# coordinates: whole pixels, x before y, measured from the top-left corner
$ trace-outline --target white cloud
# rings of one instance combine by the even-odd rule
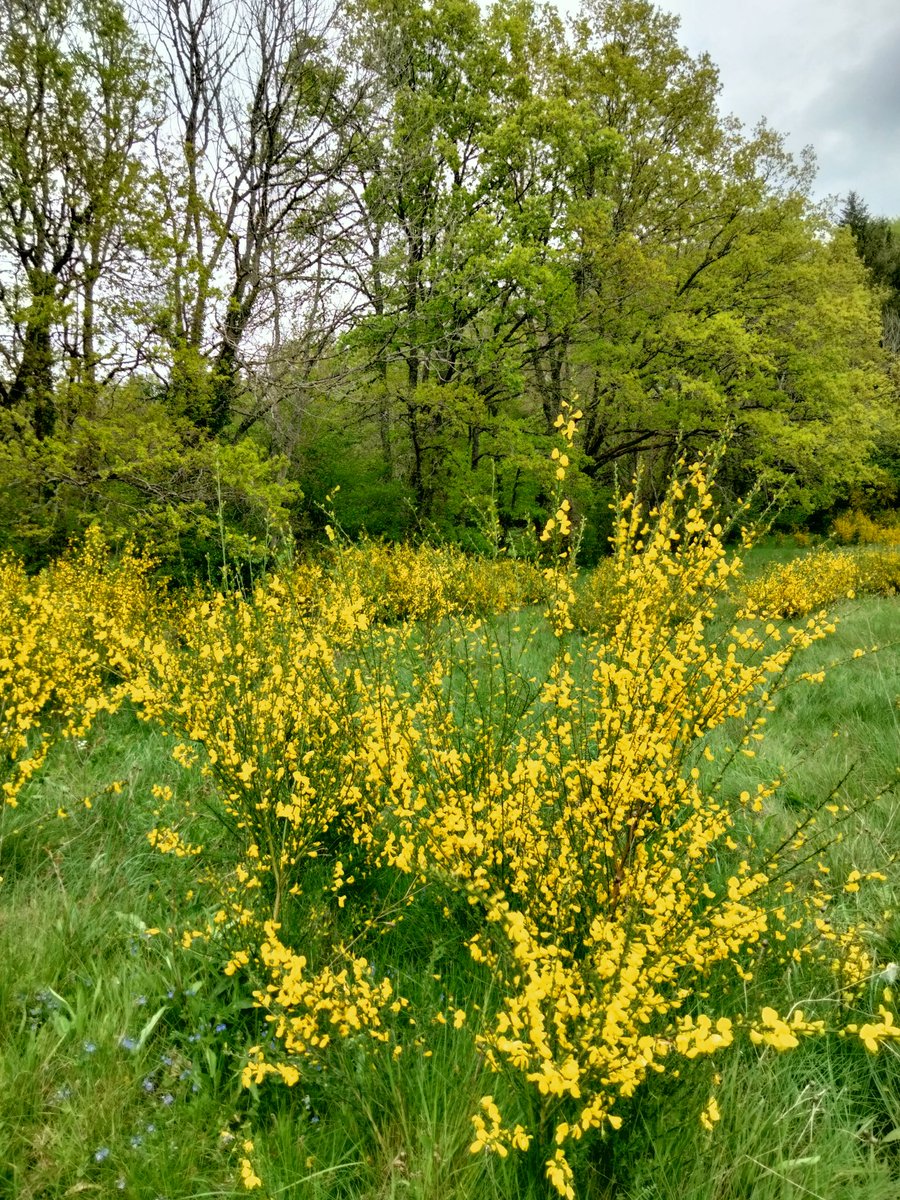
[[[707,50],[720,69],[722,84],[721,106],[751,125],[761,116],[787,136],[789,146],[796,151],[811,143],[820,167],[815,191],[821,196],[857,189],[873,212],[900,214],[900,6],[893,0],[671,0],[659,6],[681,17],[682,41],[694,52]]]
[[[786,135],[788,147],[796,152],[812,144],[820,167],[815,192],[821,197],[854,189],[864,197],[872,212],[893,216],[900,214],[900,2],[896,0],[659,0],[658,7],[681,18],[681,39],[692,53],[707,51],[721,72],[721,107],[752,127],[763,116],[772,127]],[[560,0],[562,11],[575,12],[578,0]]]

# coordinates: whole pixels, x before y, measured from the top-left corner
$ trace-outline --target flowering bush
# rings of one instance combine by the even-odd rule
[[[744,602],[747,612],[765,618],[793,618],[824,610],[839,601],[864,594],[894,595],[900,586],[900,553],[894,550],[833,551],[817,549],[786,564],[776,564],[747,586],[744,592]]]
[[[629,493],[616,506],[611,557],[589,587],[579,580],[571,549],[574,522],[564,487],[580,414],[566,408],[554,457],[558,495],[541,539],[544,566],[466,561],[454,551],[336,546],[330,559],[260,579],[248,593],[193,592],[167,604],[147,584],[147,564],[129,555],[115,562],[96,538],[33,580],[11,559],[0,563],[5,798],[13,804],[57,737],[82,733],[96,714],[130,697],[143,718],[168,736],[189,788],[154,787],[155,821],[147,836],[158,851],[184,858],[207,910],[181,933],[184,946],[205,941],[268,1029],[245,1049],[242,1082],[254,1088],[273,1076],[290,1086],[404,1054],[431,1054],[430,1038],[468,1037],[490,1080],[472,1114],[471,1151],[533,1157],[558,1195],[574,1197],[580,1157],[627,1120],[632,1098],[658,1075],[686,1073],[740,1043],[785,1051],[837,1029],[874,1050],[899,1036],[889,988],[873,999],[876,1010],[849,1024],[839,1005],[858,1004],[877,974],[865,931],[839,918],[825,884],[807,869],[829,837],[829,805],[812,806],[774,847],[759,834],[781,785],[776,779],[750,792],[731,785],[728,767],[741,756],[753,757],[795,656],[833,631],[822,596],[893,585],[891,552],[813,554],[744,587],[740,554],[726,551],[706,462],[684,463],[664,500],[649,510]],[[428,912],[455,922],[483,1008],[447,995],[439,1012],[388,971],[396,928]],[[770,980],[811,962],[827,982],[801,1009],[774,1002]],[[719,1119],[713,1070],[702,1070],[704,1129]],[[830,885],[851,895],[876,874],[856,869]],[[240,1169],[245,1188],[263,1187],[247,1142]],[[516,610],[540,597],[543,615]],[[733,594],[747,597],[734,618]]]
[[[330,567],[336,578],[358,591],[372,607],[373,615],[380,621],[391,623],[408,620],[436,622],[450,615],[495,613],[539,602],[545,598],[546,588],[540,569],[527,561],[504,558],[484,559],[467,555],[456,547],[393,546],[371,541],[364,541],[354,546],[343,546],[335,550]]]
[[[122,681],[133,669],[138,630],[146,630],[154,604],[147,578],[150,563],[127,550],[119,560],[111,561],[103,536],[94,528],[65,557],[33,578],[28,577],[20,563],[9,557],[0,560],[0,785],[5,803],[14,806],[23,787],[43,763],[55,739],[82,737],[100,711],[114,711],[124,696]]]
[[[836,518],[833,524],[833,535],[836,541],[843,545],[866,544],[879,544],[889,546],[900,546],[900,525],[895,514],[891,521],[878,521],[859,511],[851,511]]]
[[[791,852],[806,852],[804,834],[773,859],[758,853],[746,819],[776,787],[729,799],[721,784],[702,782],[701,764],[716,766],[709,735],[726,726],[732,741],[719,755],[752,754],[789,662],[831,628],[823,618],[782,634],[776,627],[743,620],[712,640],[709,628],[741,565],[725,552],[702,464],[688,468],[659,508],[646,513],[630,494],[619,504],[607,584],[615,600],[600,633],[586,637],[576,663],[565,610],[574,592],[561,586],[549,615],[560,649],[542,686],[527,734],[496,735],[511,681],[499,681],[494,692],[503,698],[469,739],[455,715],[476,701],[472,684],[467,702],[446,703],[436,680],[422,680],[407,737],[396,720],[390,734],[397,751],[381,778],[402,831],[390,847],[395,867],[467,895],[484,919],[468,946],[474,960],[489,967],[500,1000],[477,1037],[492,1071],[518,1077],[537,1094],[537,1117],[532,1128],[505,1119],[494,1095],[486,1095],[474,1119],[473,1151],[526,1151],[538,1138],[549,1182],[564,1196],[575,1195],[570,1149],[622,1123],[623,1105],[649,1077],[729,1047],[739,1034],[784,1050],[825,1027],[798,1010],[785,1019],[767,1005],[755,1016],[738,1012],[721,984],[719,1006],[709,998],[711,979],[753,980],[760,954],[789,963],[811,952],[832,958],[849,989],[867,976],[869,963],[856,930],[835,931],[818,922],[816,902],[800,897],[783,877]],[[714,1121],[714,1099],[703,1119]]]
[[[662,504],[648,512],[629,494],[618,506],[601,628],[578,642],[573,617],[577,583],[569,549],[572,522],[562,490],[579,414],[567,410],[559,422],[562,446],[555,454],[560,495],[542,539],[553,555],[544,570],[545,619],[557,649],[543,678],[526,678],[505,635],[450,601],[446,560],[398,550],[367,563],[345,553],[346,571],[324,588],[314,612],[294,606],[285,583],[270,579],[249,599],[217,597],[194,608],[181,629],[182,646],[150,648],[153,665],[142,699],[147,714],[184,738],[175,753],[188,766],[201,748],[236,846],[235,875],[221,886],[229,901],[206,934],[233,939],[228,971],[248,970],[276,1040],[252,1047],[244,1082],[259,1083],[272,1073],[292,1085],[343,1040],[404,1051],[397,1022],[410,1003],[374,971],[364,943],[379,925],[371,906],[345,913],[351,883],[385,869],[406,880],[406,902],[414,908],[421,888],[443,899],[447,916],[461,899],[478,918],[467,944],[474,970],[491,976],[496,1002],[473,1029],[488,1068],[534,1097],[507,1116],[493,1091],[473,1115],[473,1152],[540,1152],[548,1180],[560,1195],[574,1197],[573,1153],[620,1126],[630,1098],[654,1076],[726,1050],[741,1038],[784,1051],[829,1028],[821,1016],[745,1006],[743,988],[759,972],[811,958],[828,964],[848,997],[871,975],[872,963],[860,930],[823,920],[821,889],[796,889],[789,871],[817,845],[810,820],[771,855],[757,849],[753,822],[779,784],[730,795],[722,771],[736,754],[752,755],[793,657],[834,628],[823,615],[781,630],[754,606],[714,637],[720,605],[740,577],[740,558],[725,551],[704,464],[685,465]],[[354,931],[356,949],[338,936],[325,949],[290,923],[284,906],[312,889],[324,925]],[[390,569],[416,589],[419,616],[432,630],[422,655],[417,624],[378,628],[372,620],[392,614]],[[710,1128],[718,1115],[713,1094],[700,1119]]]

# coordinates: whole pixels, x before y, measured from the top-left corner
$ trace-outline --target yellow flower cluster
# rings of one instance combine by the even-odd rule
[[[339,947],[335,954],[344,964],[339,971],[328,964],[316,972],[309,971],[306,957],[293,952],[279,940],[277,923],[267,922],[260,957],[270,981],[264,989],[254,993],[257,1003],[266,1010],[274,1035],[294,1062],[319,1058],[334,1038],[347,1039],[361,1034],[379,1042],[387,1042],[389,1037],[381,1019],[387,1009],[397,1013],[405,1006],[405,1001],[395,998],[389,980],[372,981],[369,963],[363,957],[355,958]],[[268,1062],[261,1047],[252,1047],[243,1075],[243,1084],[259,1083],[269,1074],[279,1075],[290,1087],[298,1082],[301,1075],[293,1062]]]
[[[254,1143],[249,1139],[245,1139],[242,1144],[244,1155],[240,1161],[240,1172],[242,1187],[247,1191],[256,1190],[262,1186],[262,1180],[256,1173],[251,1160],[248,1156],[254,1151]]]
[[[752,1042],[758,1045],[768,1045],[780,1051],[796,1048],[799,1044],[800,1037],[823,1033],[826,1024],[820,1020],[807,1022],[802,1009],[795,1009],[787,1020],[782,1019],[772,1007],[766,1007],[762,1009],[759,1023],[750,1029],[749,1035]]]
[[[857,510],[839,516],[833,523],[833,535],[836,541],[843,545],[866,544],[877,544],[889,546],[900,546],[900,521],[895,513],[893,520],[880,522]]]
[[[859,574],[858,593],[870,595],[893,596],[900,593],[900,550],[889,549],[884,551],[865,550],[858,553]]]
[[[786,564],[775,564],[747,586],[744,592],[744,603],[747,614],[770,619],[793,618],[819,612],[834,605],[838,601],[864,594],[895,595],[900,588],[900,552],[895,550],[854,552],[817,549]]]
[[[853,1025],[848,1026],[848,1032],[856,1033],[868,1050],[872,1053],[876,1053],[884,1043],[900,1041],[900,1028],[897,1024],[894,1011],[888,1008],[882,1003],[879,1007],[879,1014],[880,1020],[866,1023],[861,1026]],[[884,1001],[891,1003],[893,999],[890,989],[885,989]]]
[[[361,597],[347,594],[314,622],[308,620],[306,595],[293,593],[291,580],[275,576],[257,585],[252,595],[196,597],[184,607],[168,637],[145,639],[142,670],[135,673],[130,691],[146,719],[155,721],[176,738],[175,758],[190,770],[202,750],[201,770],[214,781],[236,854],[233,877],[220,885],[240,915],[247,893],[257,891],[262,898],[252,906],[275,921],[303,863],[319,855],[325,837],[345,828],[358,836],[366,824],[358,768],[343,754],[344,734],[355,727],[353,677],[340,666],[340,655],[369,622]],[[152,831],[150,841],[171,852],[195,853],[171,822]]]
[[[571,505],[563,493],[578,422],[583,417],[580,409],[574,410],[568,402],[563,402],[562,409],[554,422],[563,443],[563,449],[554,448],[550,457],[556,464],[555,477],[556,481],[555,512],[546,522],[540,537],[541,542],[550,544],[555,554],[554,559],[543,570],[549,604],[546,615],[556,636],[561,638],[574,629],[573,608],[576,602],[574,560],[571,538],[573,531]]]
[[[527,561],[502,557],[487,559],[468,555],[456,547],[389,545],[373,541],[364,541],[356,545],[334,548],[329,569],[337,580],[362,596],[377,620],[389,623],[409,620],[434,622],[454,614],[483,614],[510,610],[545,599],[546,591],[540,569]]]
[[[480,1107],[483,1113],[476,1113],[471,1120],[476,1134],[469,1150],[474,1154],[484,1149],[497,1153],[501,1157],[507,1157],[510,1147],[524,1151],[530,1147],[532,1135],[528,1134],[521,1125],[517,1125],[511,1130],[504,1129],[500,1112],[492,1096],[488,1095],[481,1098]]]
[[[374,710],[366,706],[365,655],[372,646],[372,608],[351,580],[329,580],[303,566],[296,573],[261,580],[250,595],[193,595],[174,616],[166,635],[144,639],[142,668],[133,674],[130,692],[142,715],[175,739],[173,757],[187,770],[199,770],[213,786],[219,820],[229,839],[229,858],[208,854],[202,831],[209,790],[191,789],[178,804],[170,791],[158,790],[157,824],[147,836],[160,851],[198,859],[198,873],[220,907],[206,930],[191,931],[191,940],[204,936],[227,949],[226,974],[249,973],[261,984],[254,993],[257,1004],[266,1010],[281,1049],[277,1058],[257,1047],[244,1078],[248,1082],[276,1073],[289,1085],[299,1078],[296,1062],[325,1052],[330,1043],[360,1031],[380,1042],[386,1040],[380,1013],[388,1005],[394,1015],[403,1005],[386,980],[373,980],[366,959],[328,946],[327,961],[315,963],[280,940],[281,917],[304,892],[308,872],[326,864],[332,881],[327,894],[340,910],[356,879],[349,864],[354,854],[374,854],[372,826],[381,801],[366,788],[370,755],[376,751],[364,741]],[[344,858],[331,857],[335,845],[344,845]]]
[[[478,709],[478,681],[463,681],[452,703],[445,695],[451,663],[436,661],[413,689],[380,681],[381,708],[370,730],[370,789],[378,790],[393,818],[384,857],[409,875],[464,892],[485,917],[470,945],[472,957],[490,969],[501,998],[496,1014],[477,1036],[491,1070],[519,1074],[540,1096],[542,1119],[555,1122],[553,1157],[546,1161],[547,1176],[562,1196],[572,1193],[566,1144],[622,1122],[615,1105],[669,1064],[715,1053],[733,1043],[734,1033],[728,1016],[690,1012],[693,998],[717,967],[749,979],[762,946],[782,943],[785,961],[802,952],[795,932],[812,924],[807,904],[778,881],[785,862],[752,865],[752,844],[737,829],[735,809],[716,788],[703,789],[697,761],[713,759],[707,736],[725,725],[738,734],[724,755],[751,754],[784,673],[794,655],[830,630],[823,618],[786,631],[743,619],[716,639],[708,634],[717,606],[739,572],[739,562],[726,556],[704,468],[690,467],[659,507],[648,512],[629,494],[619,505],[609,577],[617,597],[616,617],[582,643],[577,664],[569,648],[567,611],[573,589],[567,563],[557,568],[556,597],[547,615],[559,639],[559,653],[544,683],[526,736],[503,734],[485,718],[468,736],[457,714]],[[492,1096],[474,1119],[474,1148],[505,1154],[530,1134],[505,1125]],[[751,1034],[762,1043],[784,1049],[822,1027],[796,1012],[787,1023],[767,1008]],[[846,960],[848,946],[834,933],[837,956]],[[732,874],[720,874],[721,861],[733,861]],[[466,644],[455,656],[473,657],[474,648]]]
[[[776,564],[747,586],[744,595],[744,602],[748,613],[771,619],[800,617],[826,609],[839,600],[855,597],[860,576],[855,557],[847,553],[816,549],[785,564]]]
[[[29,579],[20,563],[9,557],[0,559],[0,787],[4,804],[15,806],[23,787],[42,764],[56,739],[83,737],[98,713],[115,709],[124,696],[122,681],[134,667],[138,631],[148,625],[153,602],[147,576],[150,564],[128,550],[113,563],[101,534],[94,528],[87,533],[83,542],[38,576]]]

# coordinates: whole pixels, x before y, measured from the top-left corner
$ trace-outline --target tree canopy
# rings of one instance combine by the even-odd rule
[[[865,201],[852,190],[844,201],[838,222],[852,234],[858,255],[870,273],[872,281],[881,291],[885,341],[893,353],[900,353],[900,219],[891,220],[883,216],[875,217],[871,215]]]
[[[10,496],[29,497],[24,515],[12,501],[0,508],[0,536],[39,555],[94,517],[116,532],[183,530],[181,545],[208,546],[211,515],[227,475],[228,519],[248,552],[247,528],[314,528],[319,504],[340,483],[336,509],[348,527],[393,535],[428,529],[475,541],[487,529],[511,547],[526,543],[549,493],[544,451],[563,400],[577,393],[585,415],[574,486],[577,511],[596,527],[615,469],[644,461],[648,487],[659,485],[683,444],[703,446],[729,433],[731,486],[786,489],[799,515],[827,507],[884,471],[877,454],[896,429],[896,387],[880,310],[900,312],[900,241],[851,194],[837,226],[809,199],[815,164],[793,159],[768,125],[748,130],[719,111],[717,68],[680,45],[677,20],[645,0],[586,0],[574,20],[525,0],[484,10],[473,0],[348,0],[328,8],[309,0],[147,0],[127,11],[114,0],[12,0],[0,22],[0,474]]]

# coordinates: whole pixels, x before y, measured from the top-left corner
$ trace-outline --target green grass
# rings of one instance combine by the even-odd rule
[[[817,542],[812,545],[799,545],[792,537],[781,534],[763,537],[741,554],[745,575],[752,580],[775,564],[786,564],[801,555],[808,553],[810,549],[823,546],[823,542]]]
[[[469,1155],[470,1117],[481,1095],[508,1086],[486,1071],[468,1027],[429,1026],[429,1054],[368,1052],[348,1042],[331,1077],[306,1077],[292,1090],[274,1083],[245,1091],[238,1082],[246,1048],[266,1035],[257,1013],[214,956],[182,946],[177,931],[205,917],[189,861],[154,853],[145,837],[153,822],[153,784],[184,788],[190,780],[170,759],[171,744],[125,711],[97,723],[85,745],[60,746],[14,810],[4,812],[0,854],[0,1195],[16,1200],[129,1196],[146,1200],[243,1196],[239,1168],[244,1138],[254,1141],[253,1164],[265,1183],[258,1195],[308,1200],[544,1200],[548,1193],[536,1155],[500,1159]],[[874,1058],[854,1039],[825,1038],[787,1055],[744,1048],[687,1078],[655,1081],[634,1099],[621,1132],[603,1141],[579,1166],[583,1200],[804,1200],[893,1200],[900,1190],[900,1058],[888,1048]],[[900,959],[900,897],[893,858],[900,850],[897,779],[900,768],[900,649],[896,644],[900,601],[870,599],[841,608],[838,632],[803,655],[806,670],[838,660],[822,685],[795,684],[785,693],[756,758],[739,758],[722,784],[734,794],[778,775],[785,783],[758,819],[757,835],[772,838],[830,793],[848,810],[825,863],[834,869],[884,867],[888,882],[835,901],[885,929],[878,946],[881,963]],[[425,900],[414,920],[401,921],[384,940],[384,961],[421,1014],[458,1004],[475,1014],[490,1004],[487,981],[472,968],[460,928]],[[552,650],[533,613],[501,627],[498,641],[515,677],[504,704],[514,724]],[[717,1091],[723,1119],[710,1135],[697,1125],[715,1066],[723,1075]],[[794,976],[765,1002],[788,1005],[819,981]],[[467,669],[488,680],[487,655],[476,655]],[[504,1111],[519,1103],[526,1117],[530,1098],[508,1094]],[[853,660],[855,647],[881,644],[879,653]]]
[[[722,1119],[713,1136],[698,1134],[695,1122],[680,1117],[677,1108],[667,1114],[656,1103],[642,1106],[630,1140],[637,1165],[630,1173],[627,1196],[644,1200],[783,1200],[787,1197],[852,1198],[856,1200],[887,1200],[897,1194],[896,1165],[891,1141],[883,1145],[885,1122],[874,1132],[881,1105],[871,1066],[857,1055],[832,1046],[807,1045],[792,1053],[737,1054],[722,1063],[721,1105]],[[895,1087],[898,1076],[891,1063],[879,1065],[884,1081]]]

